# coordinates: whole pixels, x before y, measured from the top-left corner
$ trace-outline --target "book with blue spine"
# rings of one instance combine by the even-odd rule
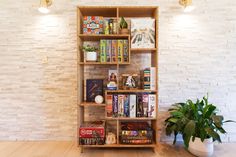
[[[118,95],[117,94],[113,94],[112,105],[113,117],[117,117],[118,115]]]
[[[129,95],[124,95],[124,115],[125,117],[129,117]]]

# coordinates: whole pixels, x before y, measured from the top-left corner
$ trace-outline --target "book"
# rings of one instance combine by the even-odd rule
[[[118,95],[117,94],[113,94],[112,105],[113,117],[117,117],[118,115]]]
[[[87,79],[86,82],[86,101],[89,102],[95,102],[95,98],[97,95],[101,95],[102,97],[103,93],[103,80],[101,79]]]
[[[117,41],[118,43],[118,61],[119,63],[123,62],[123,40],[119,40]]]
[[[112,45],[111,40],[106,40],[106,62],[111,62],[111,57],[112,49],[111,45],[112,47],[111,43]]]
[[[124,115],[125,117],[129,117],[129,95],[124,95]]]
[[[147,68],[145,70],[144,68],[143,75],[143,85],[144,87],[143,86],[144,90],[150,90],[150,70],[151,69]]]
[[[105,58],[107,57],[106,54],[106,40],[100,40],[100,62],[106,62],[107,59]]]
[[[124,95],[118,95],[118,115],[119,117],[123,117],[124,115]]]
[[[104,34],[109,34],[109,19],[104,19]]]
[[[156,118],[156,95],[154,94],[149,94],[148,97],[148,117],[155,118]]]
[[[155,19],[145,18],[138,18],[134,19],[131,19],[131,48],[155,48]]]
[[[84,16],[83,19],[83,34],[102,34],[103,32],[103,17],[101,16]]]
[[[156,67],[150,67],[150,88],[151,90],[155,90],[156,88]]]
[[[136,117],[143,117],[143,107],[142,94],[138,93],[140,94],[137,94],[137,102],[136,113]]]
[[[123,62],[129,62],[129,47],[128,40],[123,40]]]
[[[112,51],[111,54],[112,52],[112,57],[111,61],[114,62],[118,61],[117,60],[117,48],[118,44],[117,46],[117,40],[112,40],[112,47],[111,45],[112,49],[111,47]]]
[[[109,94],[106,96],[106,114],[107,112],[106,117],[112,117],[113,112],[112,107],[113,99],[113,95]]]
[[[136,95],[132,94],[131,94],[129,98],[129,105],[130,109],[129,107],[130,115],[129,113],[130,117],[131,118],[135,118],[136,116]]]
[[[142,97],[143,113],[143,117],[148,117],[148,97],[149,99],[148,94],[143,94]]]

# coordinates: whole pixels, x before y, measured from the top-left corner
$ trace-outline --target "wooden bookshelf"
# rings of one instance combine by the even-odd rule
[[[85,107],[90,107],[89,111],[94,109],[94,114],[96,109],[100,110],[104,108],[104,114],[101,119],[110,122],[114,121],[116,130],[117,144],[113,144],[109,145],[106,144],[102,145],[79,145],[79,136],[78,139],[78,144],[81,149],[81,152],[83,152],[83,148],[88,148],[99,147],[103,148],[108,147],[114,148],[119,147],[138,147],[136,148],[149,147],[155,150],[158,140],[158,134],[157,118],[143,117],[130,118],[128,117],[106,117],[106,103],[100,104],[93,103],[85,101],[84,83],[86,79],[95,77],[91,71],[95,70],[94,71],[99,78],[104,78],[104,81],[107,77],[106,70],[110,68],[117,69],[118,73],[118,79],[120,75],[126,71],[130,71],[134,69],[137,71],[144,70],[140,67],[144,67],[143,62],[139,61],[147,58],[137,58],[141,55],[150,55],[148,62],[150,62],[148,66],[156,67],[156,72],[157,76],[155,81],[156,85],[156,89],[154,90],[135,89],[131,90],[124,90],[120,88],[119,84],[120,82],[118,81],[118,90],[105,90],[103,95],[118,93],[116,94],[123,93],[125,94],[130,93],[151,93],[156,94],[156,105],[157,107],[156,116],[158,111],[158,7],[152,6],[77,6],[77,43],[78,51],[77,55],[78,65],[77,71],[78,83],[78,129],[83,122],[90,119],[85,119],[87,115],[85,117]],[[133,18],[151,18],[155,19],[155,48],[131,48],[131,34],[119,34],[119,31],[117,29],[117,34],[107,34],[109,35],[101,34],[83,34],[83,16],[102,16],[106,18],[113,18],[119,22],[121,16],[128,19]],[[98,41],[102,39],[127,39],[129,43],[129,62],[125,63],[111,62],[85,62],[83,52],[82,50],[83,42],[90,41]],[[120,143],[120,121],[134,121],[138,122],[145,121],[149,122],[155,133],[153,139],[153,144],[124,144]],[[132,66],[131,70],[128,68]]]

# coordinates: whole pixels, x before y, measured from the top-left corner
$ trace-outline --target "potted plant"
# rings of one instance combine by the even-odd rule
[[[183,137],[184,144],[189,151],[193,154],[197,156],[212,156],[214,149],[213,141],[217,141],[221,142],[221,139],[219,133],[225,134],[227,132],[223,128],[223,124],[227,122],[234,122],[230,120],[224,122],[224,118],[222,115],[218,115],[217,112],[218,111],[216,106],[208,103],[208,97],[203,97],[203,100],[197,100],[195,103],[191,100],[187,100],[187,103],[178,103],[171,106],[173,107],[169,109],[170,116],[165,120],[166,130],[166,135],[170,136],[173,132],[174,138],[173,144],[177,143],[176,142],[176,138],[178,134],[182,134],[182,139]]]
[[[97,51],[96,53],[97,48],[93,46],[87,45],[85,46],[83,46],[83,51],[84,51],[86,55],[85,54],[86,58],[86,61],[97,61]]]
[[[120,26],[120,33],[123,34],[129,34],[128,25],[125,19],[123,18],[125,17],[121,17]]]

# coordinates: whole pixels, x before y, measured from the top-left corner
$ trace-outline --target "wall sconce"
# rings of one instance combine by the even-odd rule
[[[192,5],[192,0],[179,0],[179,4],[183,6],[184,8],[184,12],[190,12],[196,8],[193,6]]]
[[[50,12],[51,11],[47,8],[52,5],[52,0],[40,0],[40,7],[38,9],[39,12],[46,14]]]

